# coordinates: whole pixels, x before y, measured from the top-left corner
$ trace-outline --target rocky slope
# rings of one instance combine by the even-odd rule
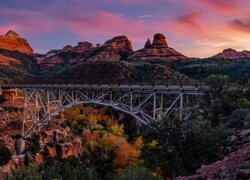
[[[120,61],[108,61],[102,60],[104,61],[100,61],[88,63],[83,63],[79,65],[68,68],[55,75],[55,79],[59,81],[62,80],[68,82],[89,83],[113,83],[117,84],[130,83],[160,84],[164,84],[168,82],[173,84],[182,82],[181,81],[185,82],[196,83],[188,77],[174,71],[168,66],[146,63],[136,63]]]
[[[22,53],[24,53],[28,55],[32,55],[33,54],[33,50],[27,41],[19,36],[16,32],[12,31],[10,31],[5,35],[0,35],[0,49],[4,49],[12,51],[14,51],[16,50]]]
[[[250,177],[250,143],[246,143],[238,150],[228,155],[221,160],[216,162],[209,165],[204,165],[199,169],[197,170],[195,175],[186,177],[178,177],[177,180],[203,180],[208,179],[219,180],[223,179],[228,180],[239,179],[248,180]]]
[[[214,74],[224,74],[230,77],[231,80],[236,81],[243,81],[247,82],[250,77],[250,58],[229,59],[217,58],[207,58],[203,59],[191,59],[179,60],[175,61],[168,65],[174,70],[191,78],[198,80],[205,80],[209,75]]]
[[[30,56],[24,53],[20,53],[19,51],[11,51],[3,49],[0,49],[0,82],[9,83],[15,82],[19,82],[34,75],[38,70],[37,60],[32,56]]]

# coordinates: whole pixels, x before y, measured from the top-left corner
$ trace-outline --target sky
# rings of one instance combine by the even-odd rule
[[[107,40],[119,35],[126,35],[132,42],[134,50],[142,49],[148,37],[152,41],[154,33],[161,33],[165,35],[168,42],[169,46],[186,55],[192,57],[209,57],[227,48],[233,48],[237,50],[250,50],[250,0],[0,0],[0,34],[5,34],[9,30],[13,30],[26,39],[33,48],[35,52],[44,53],[52,49],[60,49],[66,45],[70,45],[74,46],[80,41],[89,41],[94,45],[98,43],[102,44]]]

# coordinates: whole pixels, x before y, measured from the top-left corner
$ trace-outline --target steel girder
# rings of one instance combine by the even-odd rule
[[[179,119],[183,120],[183,107],[187,96],[192,95],[199,95],[203,93],[196,91],[189,92],[175,91],[153,91],[155,90],[134,91],[130,89],[121,89],[117,90],[96,88],[84,89],[41,88],[33,88],[19,88],[20,92],[23,97],[23,116],[22,135],[26,137],[35,132],[38,132],[49,124],[50,120],[58,115],[66,109],[82,104],[95,104],[110,107],[130,115],[142,124],[146,125],[153,121],[158,121],[164,116],[168,116],[174,112],[179,113]]]

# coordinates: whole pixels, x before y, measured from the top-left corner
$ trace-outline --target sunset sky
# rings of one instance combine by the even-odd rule
[[[53,49],[59,49],[68,44],[72,45],[76,45],[78,41],[88,41],[94,44],[99,43],[103,43],[107,40],[118,35],[127,35],[132,42],[133,48],[136,50],[142,48],[148,37],[152,40],[153,34],[159,32],[164,34],[167,38],[168,44],[172,47],[186,55],[194,57],[208,57],[226,48],[234,48],[238,50],[250,50],[250,0],[0,0],[0,34],[4,34],[10,29],[15,31],[28,40],[35,51],[43,53]]]

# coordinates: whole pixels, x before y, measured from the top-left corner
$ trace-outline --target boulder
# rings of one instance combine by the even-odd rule
[[[46,153],[47,151],[48,156],[53,158],[57,157],[57,154],[56,147],[52,146],[46,146],[45,149]]]
[[[71,156],[75,156],[78,157],[82,152],[82,143],[81,138],[77,138],[71,141],[72,142],[58,143],[56,147],[57,155],[58,158],[63,159]]]

